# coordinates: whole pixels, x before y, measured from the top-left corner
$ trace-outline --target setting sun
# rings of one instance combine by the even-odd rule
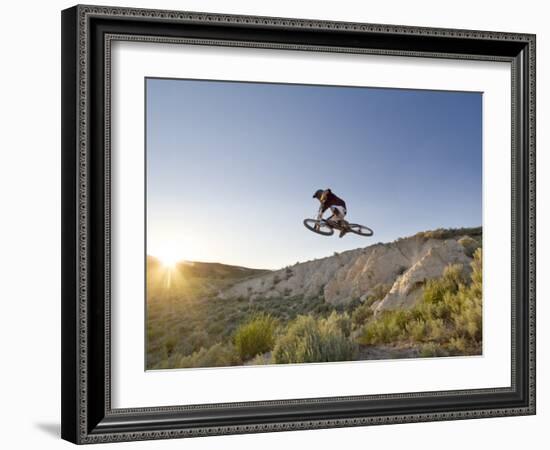
[[[173,254],[167,253],[166,254],[158,255],[158,258],[161,263],[165,268],[169,269],[173,269],[180,260],[180,258],[179,258]]]

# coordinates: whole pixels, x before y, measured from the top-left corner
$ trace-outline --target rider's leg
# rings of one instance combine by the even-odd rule
[[[347,227],[347,223],[344,218],[347,212],[344,207],[334,206],[330,208],[333,213],[333,216],[336,216],[339,223],[341,227],[341,229],[339,237],[342,237],[348,232]]]
[[[335,221],[341,222],[345,222],[344,218],[346,213],[345,214],[345,210],[343,207],[333,206],[330,208],[332,213],[333,213],[330,219],[335,218]]]

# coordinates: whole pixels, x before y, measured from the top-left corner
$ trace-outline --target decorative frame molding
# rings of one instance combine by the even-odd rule
[[[227,15],[78,5],[62,13],[62,187],[63,257],[62,278],[62,437],[76,443],[90,443],[261,432],[535,414],[535,35],[524,34],[264,17]],[[110,85],[111,42],[121,40],[348,53],[378,54],[399,56],[506,61],[512,64],[512,386],[508,388],[432,392],[203,405],[125,409],[112,409],[110,399]],[[221,419],[221,410],[235,412],[233,419]],[[143,32],[155,26],[155,33]],[[444,405],[451,398],[455,404]]]

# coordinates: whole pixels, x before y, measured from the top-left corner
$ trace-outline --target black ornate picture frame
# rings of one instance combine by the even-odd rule
[[[322,428],[535,414],[535,35],[523,34],[280,18],[242,16],[91,6],[76,6],[62,12],[62,437],[76,444]],[[509,62],[512,68],[512,174],[512,262],[512,357],[511,386],[482,389],[268,401],[115,409],[111,407],[110,236],[110,44],[116,40],[246,47],[344,53],[352,53]]]

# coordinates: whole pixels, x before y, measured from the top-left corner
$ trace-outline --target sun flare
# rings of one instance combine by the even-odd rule
[[[168,269],[174,269],[179,261],[180,261],[180,258],[172,254],[168,253],[160,255],[159,254],[158,258],[164,268]]]

